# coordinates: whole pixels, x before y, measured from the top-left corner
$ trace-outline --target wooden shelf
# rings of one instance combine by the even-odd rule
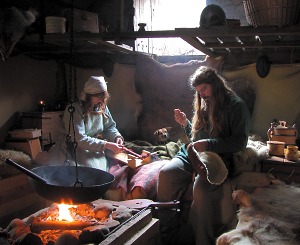
[[[280,27],[276,26],[259,27],[255,28],[250,26],[226,26],[210,27],[188,28],[177,28],[174,30],[150,31],[121,32],[117,33],[74,33],[74,51],[78,53],[102,53],[115,54],[138,55],[143,53],[136,52],[129,46],[123,43],[133,42],[139,38],[162,38],[177,37],[182,39],[195,48],[207,55],[215,57],[222,56],[233,64],[243,65],[255,62],[259,55],[263,54],[268,56],[271,63],[276,64],[281,64],[298,63],[300,60],[300,25]],[[43,55],[59,55],[68,53],[70,44],[70,33],[63,34],[48,34],[41,36],[37,34],[33,34],[18,43],[18,48],[25,53],[33,53]]]
[[[269,158],[265,159],[262,161],[261,170],[263,172],[267,172],[272,174],[277,178],[284,181],[289,184],[293,182],[300,183],[300,158],[299,160],[295,162],[287,160],[283,157],[270,156]]]

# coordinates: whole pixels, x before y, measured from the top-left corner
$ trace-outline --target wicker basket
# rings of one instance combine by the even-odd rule
[[[269,26],[273,25],[277,26],[292,25],[298,24],[300,19],[300,0],[245,0],[244,2],[243,0],[246,17],[249,24],[256,27],[261,26]]]

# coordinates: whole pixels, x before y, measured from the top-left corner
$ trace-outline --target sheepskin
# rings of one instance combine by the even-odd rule
[[[252,245],[261,244],[284,245],[291,245],[300,244],[300,191],[299,187],[286,184],[277,180],[277,183],[273,184],[268,187],[262,188],[258,188],[254,193],[250,194],[244,191],[240,190],[233,192],[233,198],[234,202],[241,206],[238,216],[239,221],[237,225],[236,229],[223,234],[217,239],[217,245],[232,245],[243,244]]]
[[[250,134],[248,138],[247,148],[242,151],[236,153],[233,157],[235,168],[235,175],[238,175],[244,172],[248,172],[253,171],[259,172],[261,167],[260,165],[262,160],[268,157],[269,156],[268,152],[268,148],[267,145],[259,135],[255,134]]]
[[[11,166],[6,163],[5,164],[5,159],[8,158],[12,160],[22,166],[26,168],[30,168],[32,164],[32,159],[26,154],[20,151],[10,150],[1,150],[0,148],[0,179],[5,178],[16,175],[21,173],[19,170],[14,167]]]

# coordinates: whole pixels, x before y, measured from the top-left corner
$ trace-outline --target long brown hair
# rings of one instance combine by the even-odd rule
[[[92,113],[96,114],[100,114],[104,113],[105,116],[105,108],[107,104],[108,100],[110,97],[109,93],[106,91],[105,91],[98,94],[86,94],[86,100],[82,102],[85,113],[86,114],[92,114]],[[99,108],[93,108],[94,105],[91,102],[91,97],[94,97],[92,96],[97,96],[102,98],[103,100],[103,102]]]
[[[216,73],[214,69],[206,67],[199,67],[196,71],[189,79],[190,86],[194,89],[197,86],[201,84],[210,84],[212,88],[212,94],[208,106],[202,98],[201,100],[199,93],[195,91],[193,104],[194,108],[194,113],[192,121],[192,133],[193,139],[199,130],[203,131],[207,131],[211,137],[218,137],[222,129],[224,117],[224,112],[230,96],[235,94],[227,85],[225,79]]]

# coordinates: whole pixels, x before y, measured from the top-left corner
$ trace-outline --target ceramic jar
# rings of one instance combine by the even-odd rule
[[[284,152],[285,142],[275,141],[267,141],[267,144],[269,155],[276,156],[284,157],[282,156],[284,156]]]
[[[296,161],[300,158],[299,157],[298,147],[293,145],[287,146],[287,149],[285,151],[285,158],[288,160],[292,161]]]

